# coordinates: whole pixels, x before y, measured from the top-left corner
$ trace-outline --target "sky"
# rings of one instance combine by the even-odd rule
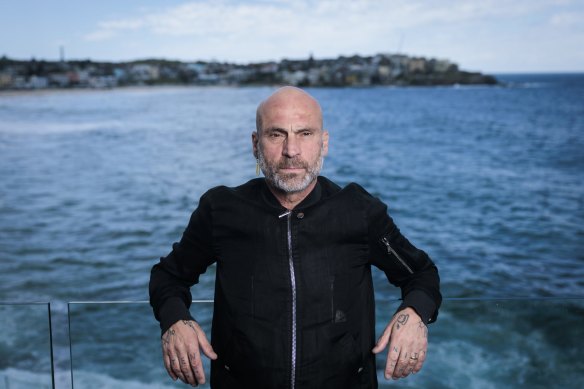
[[[303,59],[312,54],[315,58],[335,58],[341,55],[373,55],[379,53],[394,53],[450,60],[460,65],[461,69],[491,73],[550,72],[584,72],[584,0],[434,0],[252,0],[248,1],[224,0],[107,0],[93,1],[71,0],[0,0],[0,54],[12,58],[58,60],[61,45],[67,59],[89,59],[97,61],[124,61],[148,58],[161,58],[186,61],[210,60],[244,63],[289,59]]]

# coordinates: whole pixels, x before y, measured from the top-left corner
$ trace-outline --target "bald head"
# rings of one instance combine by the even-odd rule
[[[322,111],[320,106],[316,99],[303,90],[299,88],[291,86],[285,86],[277,90],[265,100],[259,104],[256,113],[256,127],[258,134],[263,128],[263,124],[267,115],[287,107],[293,107],[316,120],[320,123],[320,131],[323,127]]]

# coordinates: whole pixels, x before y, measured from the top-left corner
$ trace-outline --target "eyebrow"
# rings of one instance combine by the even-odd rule
[[[269,127],[264,129],[261,131],[270,132],[283,132],[288,133],[289,131],[288,130],[281,127]],[[298,133],[308,131],[313,132],[317,132],[320,130],[319,129],[307,127],[303,127],[295,130],[292,130],[293,133]]]

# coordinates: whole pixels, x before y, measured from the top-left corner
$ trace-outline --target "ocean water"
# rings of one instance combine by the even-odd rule
[[[392,387],[552,387],[560,381],[567,388],[584,379],[583,329],[584,303],[584,74],[560,75],[500,75],[506,86],[484,87],[318,89],[309,90],[321,102],[331,139],[323,174],[342,185],[355,181],[389,204],[390,213],[407,238],[429,253],[439,267],[446,302],[438,322],[430,327],[430,358],[421,373]],[[274,91],[269,87],[230,88],[161,87],[0,94],[0,303],[51,301],[57,386],[66,387],[70,369],[68,324],[70,319],[75,387],[174,387],[161,366],[157,326],[146,304],[65,304],[71,301],[145,301],[150,268],[181,234],[200,196],[213,185],[237,185],[255,177],[255,161],[250,150],[257,103]],[[46,380],[50,365],[38,350],[46,350],[46,317],[23,305],[0,308],[0,389],[3,378],[26,383]],[[395,308],[400,292],[375,273],[379,332]],[[192,291],[195,300],[213,299],[213,268]],[[205,323],[212,314],[204,302],[192,308]]]

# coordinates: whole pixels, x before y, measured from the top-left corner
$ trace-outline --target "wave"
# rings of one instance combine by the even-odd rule
[[[73,383],[75,388],[88,389],[116,389],[120,388],[129,389],[170,389],[176,387],[168,377],[169,385],[158,383],[146,383],[138,380],[126,379],[119,379],[103,374],[84,371],[76,371],[74,374]],[[20,369],[9,368],[4,370],[0,370],[0,388],[21,389],[52,389],[52,378],[50,373],[35,373]],[[55,374],[55,389],[71,388],[71,377],[69,373],[63,372]],[[200,388],[205,388],[209,385],[204,385]]]
[[[118,121],[109,121],[98,121],[73,123],[44,121],[40,122],[27,122],[17,121],[13,122],[5,121],[0,128],[0,132],[7,133],[30,134],[38,135],[47,134],[75,133],[78,132],[88,132],[102,130],[119,130],[122,128],[122,124]]]

